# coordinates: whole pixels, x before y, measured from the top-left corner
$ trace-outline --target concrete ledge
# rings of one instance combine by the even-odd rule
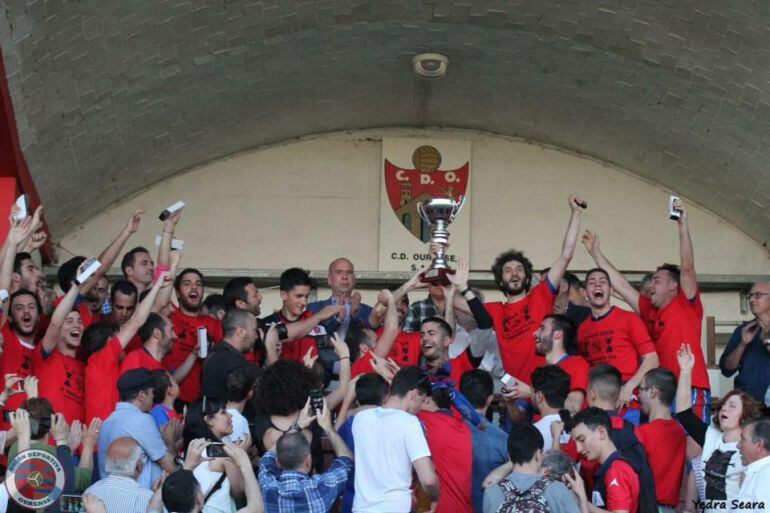
[[[253,278],[259,287],[266,287],[277,286],[280,275],[284,269],[243,269],[199,268],[205,278],[205,284],[209,287],[223,287],[226,282],[233,277],[246,276]],[[740,291],[759,281],[770,281],[770,276],[764,275],[722,274],[699,275],[699,281],[703,291]],[[362,271],[356,273],[356,281],[361,288],[372,289],[397,286],[408,280],[412,273],[406,272],[384,271]],[[490,272],[472,271],[469,280],[472,285],[485,289],[496,289],[497,287]],[[645,273],[638,271],[622,271],[633,285],[638,285]],[[325,285],[327,270],[311,270],[311,276],[318,281],[318,285]],[[57,267],[47,266],[43,269],[48,279],[55,281]],[[111,282],[123,277],[116,267],[107,272]],[[582,278],[586,270],[572,271]]]

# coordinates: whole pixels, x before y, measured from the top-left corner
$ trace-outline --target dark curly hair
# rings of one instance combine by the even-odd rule
[[[505,264],[511,261],[518,261],[523,265],[526,275],[525,286],[525,290],[529,292],[531,285],[533,270],[533,263],[525,256],[523,252],[511,249],[497,256],[491,268],[495,281],[500,291],[505,292],[506,288],[502,278],[502,271]]]
[[[304,406],[309,395],[309,391],[316,386],[318,379],[314,372],[298,362],[287,360],[280,360],[266,368],[265,372],[258,380],[253,401],[256,412],[265,416],[276,415],[289,415],[298,411]]]

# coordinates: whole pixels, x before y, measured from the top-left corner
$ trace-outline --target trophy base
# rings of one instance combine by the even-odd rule
[[[446,268],[432,268],[425,272],[420,282],[435,285],[443,285],[445,286],[451,284],[447,276],[451,274],[455,274],[454,270]]]

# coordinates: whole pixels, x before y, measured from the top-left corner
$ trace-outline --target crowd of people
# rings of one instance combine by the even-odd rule
[[[770,400],[770,283],[755,283],[746,297],[754,318],[737,329],[719,362],[724,375],[735,377],[735,389],[723,394],[712,409],[711,385],[700,342],[703,311],[685,205],[678,203],[679,264],[661,264],[638,290],[608,260],[595,233],[581,230],[582,200],[571,194],[569,223],[558,258],[539,274],[523,251],[503,251],[490,267],[504,300],[489,303],[468,281],[469,265],[461,260],[446,285],[423,283],[424,268],[398,288],[380,291],[373,306],[361,302],[352,261],[340,256],[328,268],[329,299],[310,301],[316,285],[306,270],[291,267],[280,275],[281,309],[262,313],[260,291],[251,277],[232,278],[220,293],[207,293],[201,271],[183,265],[171,242],[184,210],[178,210],[159,223],[162,234],[156,260],[144,246],[125,251],[145,212],[137,209],[98,257],[98,269],[87,277],[92,261],[81,255],[59,265],[55,293],[32,256],[46,242],[41,209],[22,219],[12,210],[0,260],[0,287],[10,294],[3,306],[0,404],[4,412],[0,433],[3,470],[21,450],[40,449],[56,456],[64,469],[64,494],[81,496],[82,511],[118,513],[349,512],[361,513],[668,512],[767,511],[770,507],[770,422],[765,404]],[[581,278],[567,271],[579,241],[597,264]],[[24,511],[0,486],[0,511]],[[77,500],[52,503],[46,511],[70,511]],[[118,261],[124,278],[110,282],[106,272]],[[427,288],[427,299],[410,302],[409,294]],[[631,310],[611,304],[617,295]]]

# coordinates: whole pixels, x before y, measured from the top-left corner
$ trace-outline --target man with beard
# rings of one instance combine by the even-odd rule
[[[105,276],[101,276],[96,282],[95,286],[90,289],[84,296],[83,301],[91,315],[95,319],[99,322],[103,320],[105,303],[109,294],[109,281]]]
[[[754,319],[735,329],[720,359],[719,364],[722,374],[726,377],[731,377],[737,372],[735,379],[735,388],[746,391],[757,401],[763,402],[770,383],[770,319],[770,283],[755,283],[747,295],[749,307]]]
[[[227,401],[227,377],[233,370],[251,365],[244,354],[252,352],[257,336],[257,318],[246,310],[236,308],[228,311],[222,322],[224,335],[222,341],[215,346],[203,365],[202,382],[203,394],[208,398],[213,398],[223,401]]]
[[[701,344],[701,334],[703,310],[694,262],[694,251],[689,231],[687,210],[678,199],[673,206],[682,213],[677,223],[679,244],[680,265],[662,264],[652,276],[651,297],[641,295],[609,261],[600,250],[598,236],[588,231],[583,235],[583,242],[596,264],[607,272],[614,288],[645,322],[659,358],[660,366],[673,372],[678,376],[680,370],[677,361],[677,352],[682,344],[692,344],[695,358],[695,365],[692,378],[692,400],[694,412],[704,422],[710,422],[711,395],[709,378]]]
[[[223,290],[223,297],[225,313],[233,309],[241,309],[247,311],[257,319],[261,311],[261,304],[263,297],[256,284],[251,278],[245,277],[236,277],[227,282]],[[249,361],[253,363],[261,364],[265,358],[264,335],[256,345],[249,351],[243,355]],[[263,328],[266,335],[266,327]]]
[[[610,304],[613,291],[608,274],[604,269],[596,268],[588,271],[586,275],[586,292],[591,314],[578,328],[578,344],[579,352],[588,362],[591,368],[603,363],[611,364],[620,371],[623,382],[617,408],[628,406],[644,375],[650,370],[658,367],[659,361],[654,345],[642,320],[635,313],[615,307]]]
[[[466,371],[475,369],[477,365],[471,360],[468,349],[453,359],[449,359],[449,348],[453,339],[453,332],[451,326],[443,319],[439,317],[433,317],[424,320],[420,330],[421,340],[422,366],[426,371],[432,382],[440,382],[449,381],[454,386],[459,386],[460,379]]]
[[[202,273],[198,269],[186,268],[176,278],[174,285],[179,304],[179,308],[174,308],[171,315],[171,320],[177,340],[163,360],[164,367],[170,371],[180,385],[180,401],[187,403],[197,400],[201,394],[201,379],[202,365],[198,356],[199,349],[198,334],[198,327],[205,327],[207,331],[207,339],[215,345],[222,338],[222,327],[219,321],[209,316],[200,314],[203,298],[204,290]]]
[[[576,330],[574,322],[564,315],[553,314],[545,317],[534,335],[536,342],[535,352],[539,355],[545,357],[547,364],[556,365],[570,376],[570,387],[563,406],[574,415],[586,405],[585,400],[588,384],[589,365],[584,358],[578,355],[570,355],[566,352],[567,347],[574,346],[576,337]],[[522,388],[527,386],[523,384],[518,385]],[[545,448],[550,449],[549,444]],[[525,388],[524,393],[528,393]]]
[[[315,285],[307,270],[299,268],[290,268],[283,272],[279,281],[280,294],[283,303],[280,311],[260,320],[262,327],[274,323],[286,326],[287,336],[282,341],[280,358],[302,362],[304,356],[309,353],[313,357],[318,355],[317,345],[315,337],[325,337],[327,334],[323,326],[318,325],[323,321],[335,315],[339,315],[345,311],[345,306],[338,304],[325,306],[319,312],[314,314],[306,309],[311,291]]]
[[[156,313],[151,313],[145,316],[146,320],[138,329],[138,335],[144,344],[140,347],[127,353],[120,366],[121,375],[129,370],[137,368],[146,368],[152,371],[163,369],[162,360],[171,350],[173,344],[177,339],[171,320]]]
[[[573,256],[580,226],[582,201],[573,194],[569,198],[571,213],[570,222],[563,242],[561,255],[551,266],[545,278],[535,287],[531,289],[533,267],[531,261],[521,252],[512,250],[499,255],[492,266],[492,271],[496,282],[507,299],[503,302],[486,303],[485,307],[493,318],[498,339],[501,359],[506,373],[517,380],[528,384],[533,370],[544,364],[544,359],[534,353],[535,343],[533,333],[544,317],[552,312],[555,296],[562,278]]]
[[[24,289],[20,289],[13,293],[8,301],[9,321],[2,329],[2,334],[4,339],[3,354],[0,360],[0,375],[5,376],[9,374],[13,374],[22,378],[32,375],[32,355],[35,348],[37,332],[41,309],[37,296],[32,292]],[[15,411],[26,399],[26,393],[20,393],[9,398],[2,410]],[[8,426],[4,422],[2,426]]]

